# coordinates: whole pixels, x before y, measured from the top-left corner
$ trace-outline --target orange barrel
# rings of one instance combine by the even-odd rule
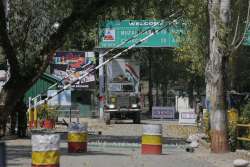
[[[68,132],[68,152],[71,153],[78,153],[87,152],[87,139],[88,135],[87,130],[87,124],[71,123],[73,124],[70,124]]]
[[[59,149],[60,141],[60,135],[58,134],[51,134],[47,133],[49,134],[32,134],[31,143],[32,141],[32,167],[59,167],[60,155]]]
[[[158,124],[147,124],[143,125],[143,132],[141,144],[141,153],[144,154],[161,154],[162,152],[162,126]]]
[[[45,121],[44,119],[43,126],[43,127],[47,129],[51,129],[55,128],[55,121],[52,119],[46,119]]]

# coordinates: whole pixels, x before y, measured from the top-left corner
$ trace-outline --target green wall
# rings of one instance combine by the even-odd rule
[[[50,86],[58,82],[58,80],[54,77],[51,75],[44,73],[32,87],[27,91],[25,95],[25,99],[23,99],[27,102],[29,97],[34,97],[42,93],[48,94],[47,93],[47,91]]]
[[[80,117],[91,117],[95,111],[95,98],[94,100],[95,95],[94,91],[80,90],[75,90],[71,92],[71,108],[74,109],[80,109]],[[56,78],[51,75],[44,73],[36,83],[26,92],[24,101],[27,102],[29,97],[34,97],[42,93],[43,93],[46,95],[47,95],[47,91],[50,86],[54,84],[60,82]],[[60,109],[69,109],[68,107],[62,106],[61,107],[63,107]],[[52,89],[56,89],[57,88],[56,86]]]

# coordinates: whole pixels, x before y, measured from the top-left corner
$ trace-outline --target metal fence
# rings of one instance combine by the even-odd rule
[[[174,107],[176,103],[175,97],[173,96],[168,97],[158,96],[158,97],[154,95],[153,98],[153,106],[169,106]],[[149,106],[149,96],[141,96],[140,103],[141,103],[141,107],[144,108],[148,108]]]

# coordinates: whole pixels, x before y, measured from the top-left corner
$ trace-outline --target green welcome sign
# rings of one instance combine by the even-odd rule
[[[161,28],[167,24],[167,23],[162,20],[155,20],[151,19],[153,20],[121,20],[109,21],[103,22],[99,30],[99,36],[98,47],[101,48],[111,48],[115,47],[125,41],[129,39],[137,34],[146,30],[150,30],[145,33],[139,35],[137,38],[130,41],[121,47],[128,47],[142,39],[151,33],[152,29],[156,30]],[[175,47],[177,46],[176,37],[175,39],[176,35],[182,30],[176,25],[171,24],[173,25],[169,26],[168,26],[164,29],[136,47]]]

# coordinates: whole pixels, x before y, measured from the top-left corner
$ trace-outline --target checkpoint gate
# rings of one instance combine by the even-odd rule
[[[124,48],[132,46],[135,43],[137,43],[144,38],[149,34],[156,30],[161,29],[166,24],[171,23],[152,37],[141,43],[135,46],[136,47],[152,48],[163,47],[167,48],[168,47],[172,48],[178,46],[176,41],[175,36],[183,32],[182,25],[176,22],[170,22],[166,22],[163,20],[159,20],[149,19],[147,20],[121,20],[107,21],[102,23],[99,30],[99,41],[97,49],[99,50],[99,63],[105,62],[104,57],[106,49],[115,48]],[[104,68],[100,66],[99,71],[99,116],[102,120],[103,116],[105,95],[105,85],[104,80],[105,82]],[[125,43],[122,45],[120,44]]]

